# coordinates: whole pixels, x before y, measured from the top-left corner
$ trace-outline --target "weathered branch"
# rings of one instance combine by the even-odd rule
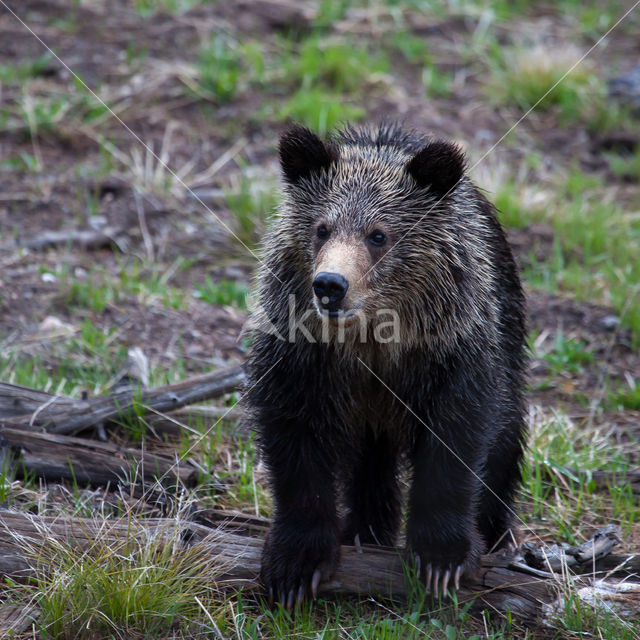
[[[123,229],[119,227],[106,227],[102,230],[94,229],[71,229],[64,231],[45,231],[34,237],[26,239],[20,241],[20,245],[33,250],[41,250],[54,247],[63,246],[72,246],[81,248],[86,250],[91,249],[97,249],[110,246],[116,243],[114,239],[123,233]]]
[[[194,377],[175,383],[147,390],[121,390],[105,396],[85,399],[75,399],[64,396],[53,395],[22,386],[0,383],[0,418],[6,426],[17,429],[44,430],[56,434],[72,434],[101,423],[121,419],[127,416],[144,414],[150,411],[169,412],[189,404],[215,398],[239,389],[244,381],[244,373],[240,365],[219,371]]]
[[[531,542],[523,544],[521,548],[525,560],[528,566],[545,571],[560,571],[565,567],[575,568],[589,564],[588,568],[592,568],[592,560],[607,556],[620,542],[620,528],[615,525],[608,525],[596,531],[593,538],[580,545],[572,546],[566,546],[554,545],[543,547]]]
[[[221,523],[214,528],[187,521],[177,523],[175,519],[146,519],[142,521],[110,521],[75,518],[52,518],[0,510],[0,571],[17,579],[25,579],[33,573],[23,550],[51,544],[52,538],[86,550],[99,539],[101,545],[113,543],[146,533],[163,536],[174,541],[177,532],[187,544],[200,546],[219,570],[219,585],[229,587],[251,587],[256,585],[263,543],[260,538],[245,535],[253,526],[262,531],[267,519],[220,511],[208,512],[208,519]],[[476,601],[476,605],[501,612],[508,611],[523,622],[532,622],[541,616],[544,604],[555,601],[558,591],[558,576],[518,564],[513,554],[491,554],[483,556],[481,570],[476,580],[463,585],[458,594],[458,602]],[[365,546],[361,549],[344,545],[341,550],[341,562],[332,580],[321,585],[320,592],[326,594],[349,594],[363,596],[381,596],[405,599],[409,592],[402,557],[402,550]]]
[[[178,481],[187,486],[196,485],[198,470],[187,462],[109,443],[75,437],[28,431],[21,429],[3,428],[0,432],[11,452],[16,470],[19,474],[31,473],[39,478],[55,482],[63,480],[74,482],[81,486],[88,484],[95,486],[117,485],[132,482],[133,478],[150,484],[159,478],[164,484],[174,484]]]

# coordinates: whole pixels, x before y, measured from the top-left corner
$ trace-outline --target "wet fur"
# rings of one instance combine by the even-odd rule
[[[392,125],[375,129],[347,129],[324,143],[302,127],[293,127],[281,140],[280,156],[285,180],[285,196],[277,221],[268,238],[259,277],[257,325],[274,327],[284,340],[270,332],[256,331],[248,365],[247,407],[257,429],[261,450],[268,466],[275,503],[274,521],[265,546],[261,578],[273,598],[290,604],[291,594],[309,595],[313,575],[318,567],[327,578],[337,564],[340,541],[391,545],[396,541],[401,511],[398,469],[406,460],[413,475],[408,499],[407,546],[426,564],[443,571],[462,565],[468,573],[475,570],[480,552],[499,543],[512,522],[509,508],[518,482],[523,443],[524,300],[514,261],[492,205],[464,174],[463,153],[452,143],[431,140]],[[288,340],[288,294],[294,294],[299,313],[313,306],[312,278],[314,265],[313,230],[319,219],[327,219],[343,238],[358,237],[378,223],[392,231],[389,253],[373,264],[359,285],[367,291],[365,314],[387,307],[397,309],[401,320],[401,341],[381,345],[369,340],[362,345],[349,331],[344,344]],[[304,325],[319,340],[320,324],[315,316]],[[483,487],[474,472],[491,488]]]

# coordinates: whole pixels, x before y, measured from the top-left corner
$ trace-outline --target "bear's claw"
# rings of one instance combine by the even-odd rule
[[[311,591],[313,599],[316,600],[317,598],[317,591],[320,581],[322,573],[320,569],[316,569],[313,574],[311,584]]]
[[[321,568],[316,568],[311,577],[309,583],[300,582],[298,587],[291,587],[287,593],[287,585],[268,586],[267,591],[268,601],[269,607],[273,608],[276,603],[280,603],[285,610],[289,612],[300,607],[305,597],[310,595],[316,601],[318,594],[318,588],[323,574]]]
[[[436,597],[440,595],[445,596],[450,596],[449,588],[452,576],[453,580],[452,588],[456,591],[460,588],[460,579],[464,569],[464,565],[458,565],[453,569],[448,567],[442,572],[441,568],[436,566],[429,562],[424,568],[424,582],[428,593],[432,593]],[[417,575],[422,579],[422,560],[420,554],[415,554],[414,559]]]

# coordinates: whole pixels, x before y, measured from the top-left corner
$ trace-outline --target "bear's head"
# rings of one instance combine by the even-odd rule
[[[455,143],[425,138],[392,125],[374,130],[348,128],[325,142],[303,126],[294,125],[281,136],[279,151],[286,193],[271,245],[274,255],[272,265],[288,282],[305,304],[315,309],[318,318],[329,324],[347,326],[359,320],[370,323],[379,315],[389,312],[401,319],[404,335],[417,337],[450,330],[445,326],[464,306],[471,308],[475,300],[466,298],[465,283],[482,275],[472,246],[482,243],[466,237],[466,229],[477,225],[480,195],[464,175],[464,154]],[[480,263],[487,257],[479,247]]]

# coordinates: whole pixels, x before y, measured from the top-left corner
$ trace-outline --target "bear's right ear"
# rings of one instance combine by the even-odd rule
[[[281,166],[286,180],[291,184],[295,184],[301,179],[324,169],[328,169],[337,156],[335,148],[329,144],[327,145],[316,135],[308,129],[299,125],[293,125],[281,136],[279,144],[279,153]]]

